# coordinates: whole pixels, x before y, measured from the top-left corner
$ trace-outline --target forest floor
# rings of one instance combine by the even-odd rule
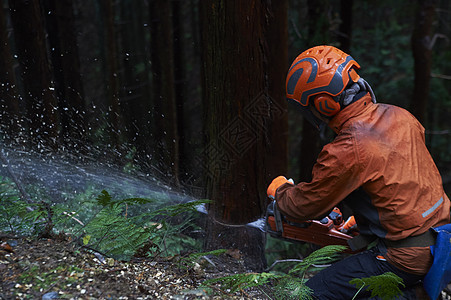
[[[0,299],[268,299],[262,290],[247,291],[232,295],[221,291],[219,287],[211,286],[217,295],[207,294],[204,288],[198,287],[205,279],[224,276],[239,273],[249,272],[237,251],[229,251],[218,256],[205,257],[188,268],[182,266],[175,257],[155,260],[143,259],[124,262],[104,257],[67,240],[49,239],[14,238],[9,240],[4,239],[0,248]]]

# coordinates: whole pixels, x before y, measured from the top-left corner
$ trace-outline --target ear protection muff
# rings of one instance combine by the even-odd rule
[[[331,96],[327,94],[320,94],[316,96],[315,95],[313,101],[314,105],[318,112],[327,117],[331,117],[338,113],[340,111],[341,107],[339,103]]]

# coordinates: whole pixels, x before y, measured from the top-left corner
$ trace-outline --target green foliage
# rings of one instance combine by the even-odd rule
[[[22,222],[22,218],[27,215],[27,204],[19,198],[21,197],[15,188],[14,184],[9,178],[0,177],[0,230],[14,234],[21,234],[24,230],[28,230],[30,228],[24,228],[24,223]]]
[[[13,182],[8,178],[0,177],[0,231],[7,233],[18,235],[26,235],[31,233],[39,235],[46,229],[52,228],[53,224],[49,220],[51,217],[52,212],[49,204],[44,201],[36,203],[29,203],[21,198]]]
[[[303,260],[295,264],[288,273],[274,272],[252,273],[237,274],[223,277],[209,279],[203,282],[202,287],[208,287],[214,285],[220,285],[222,291],[229,293],[234,293],[248,289],[268,285],[272,286],[275,299],[313,299],[311,289],[305,285],[306,280],[305,276],[307,272],[314,265],[329,263],[337,259],[337,254],[345,250],[346,246],[336,245],[330,245],[316,250]],[[404,286],[402,279],[393,273],[388,272],[381,275],[364,278],[356,278],[351,280],[350,283],[356,286],[358,290],[353,299],[357,296],[363,288],[371,292],[371,297],[379,297],[384,300],[393,299],[401,294],[400,286]]]
[[[271,280],[282,278],[284,276],[271,273],[264,273],[251,273],[237,274],[218,278],[214,278],[206,280],[202,285],[204,286],[208,286],[216,283],[220,283],[222,289],[226,290],[232,293],[243,290],[267,284]]]
[[[214,255],[216,256],[224,253],[228,250],[224,249],[216,249],[218,250],[207,251],[209,252],[195,253],[191,253],[187,258],[188,260],[195,261],[199,259],[201,257],[210,255]]]
[[[329,263],[337,259],[336,254],[345,250],[346,248],[345,246],[337,245],[330,245],[317,250],[312,253],[301,262],[295,265],[289,272],[290,275],[297,276],[303,276],[308,269],[313,265]]]
[[[399,289],[400,284],[403,288],[405,286],[401,278],[395,274],[391,272],[387,272],[378,276],[374,276],[363,278],[356,278],[351,280],[350,283],[356,286],[359,290],[356,294],[353,299],[354,299],[361,290],[365,288],[371,292],[371,297],[379,297],[383,300],[387,300],[394,299],[403,293]]]
[[[157,225],[146,228],[141,227],[133,223],[132,220],[123,216],[123,206],[119,204],[115,204],[104,207],[89,224],[85,228],[85,230],[89,235],[88,245],[110,256],[122,259],[128,259],[143,245],[148,241],[152,234],[156,229]]]
[[[18,281],[21,284],[30,284],[33,290],[39,291],[46,290],[52,287],[57,286],[64,288],[67,284],[72,284],[78,281],[77,274],[85,272],[84,270],[79,268],[75,266],[64,265],[60,265],[54,269],[50,270],[46,272],[41,272],[39,266],[33,265],[28,268],[19,276]]]
[[[154,202],[153,200],[141,198],[130,198],[119,200],[115,200],[104,190],[96,199],[98,203],[102,208],[83,230],[87,233],[84,238],[84,243],[108,255],[125,260],[129,259],[140,249],[144,248],[147,255],[163,253],[168,256],[176,254],[185,249],[192,249],[198,247],[198,242],[180,233],[190,225],[191,218],[187,217],[179,224],[172,224],[168,223],[168,218],[194,211],[198,205],[207,202],[202,200],[166,206],[149,212],[144,212],[136,216],[126,216],[125,212],[129,205],[141,205]]]
[[[265,251],[265,257],[269,266],[277,260],[283,259],[287,257],[305,257],[315,250],[313,245],[308,243],[295,243],[275,238],[268,235],[266,238]]]
[[[146,204],[155,202],[156,201],[152,199],[140,198],[129,198],[118,200],[114,200],[110,194],[106,191],[102,190],[100,195],[96,198],[98,204],[104,206],[112,206],[122,204]]]
[[[313,299],[311,295],[312,295],[313,291],[309,287],[305,285],[303,279],[295,277],[283,277],[280,281],[274,288],[274,293],[277,299],[303,299],[308,300]]]
[[[0,231],[5,233],[27,235],[46,236],[61,232],[68,233],[78,237],[84,246],[91,248],[117,259],[127,260],[139,252],[139,256],[162,255],[169,256],[200,249],[200,242],[182,233],[188,230],[197,229],[192,221],[198,205],[205,204],[209,200],[201,200],[170,205],[166,203],[157,203],[156,199],[138,198],[115,199],[104,189],[99,195],[95,195],[92,189],[88,189],[84,195],[79,195],[64,203],[52,205],[43,201],[36,203],[29,203],[22,200],[16,191],[13,183],[6,178],[0,178],[0,212],[2,216],[0,220]]]
[[[312,291],[304,285],[305,281],[304,276],[308,269],[313,265],[329,262],[334,258],[334,254],[342,251],[347,247],[336,245],[326,246],[317,250],[312,253],[302,261],[298,263],[287,273],[272,272],[239,274],[206,280],[202,285],[207,287],[215,283],[220,284],[222,289],[232,293],[251,288],[266,285],[270,283],[274,286],[274,296],[278,299],[311,299],[311,295]]]

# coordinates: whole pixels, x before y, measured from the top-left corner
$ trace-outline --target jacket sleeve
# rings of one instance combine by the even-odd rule
[[[302,182],[297,185],[285,184],[278,188],[276,194],[276,198],[279,209],[285,214],[291,217],[301,220],[318,219],[323,217],[329,213],[332,209],[348,195],[363,184],[362,175],[361,159],[352,133],[341,134],[332,142],[324,147],[319,155],[316,163],[313,168],[311,182]]]

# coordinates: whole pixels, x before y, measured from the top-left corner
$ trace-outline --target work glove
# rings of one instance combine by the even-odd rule
[[[344,223],[342,227],[340,229],[341,232],[346,233],[350,232],[357,229],[357,224],[354,216],[350,216]]]
[[[278,188],[282,185],[286,183],[289,183],[294,184],[294,183],[293,179],[286,179],[286,177],[282,176],[277,176],[272,182],[267,189],[267,196],[272,200],[276,199],[275,198],[275,194]]]
[[[343,217],[341,212],[339,208],[338,207],[334,207],[332,211],[330,212],[328,216],[333,222],[336,227],[338,227],[342,225],[343,223]]]

